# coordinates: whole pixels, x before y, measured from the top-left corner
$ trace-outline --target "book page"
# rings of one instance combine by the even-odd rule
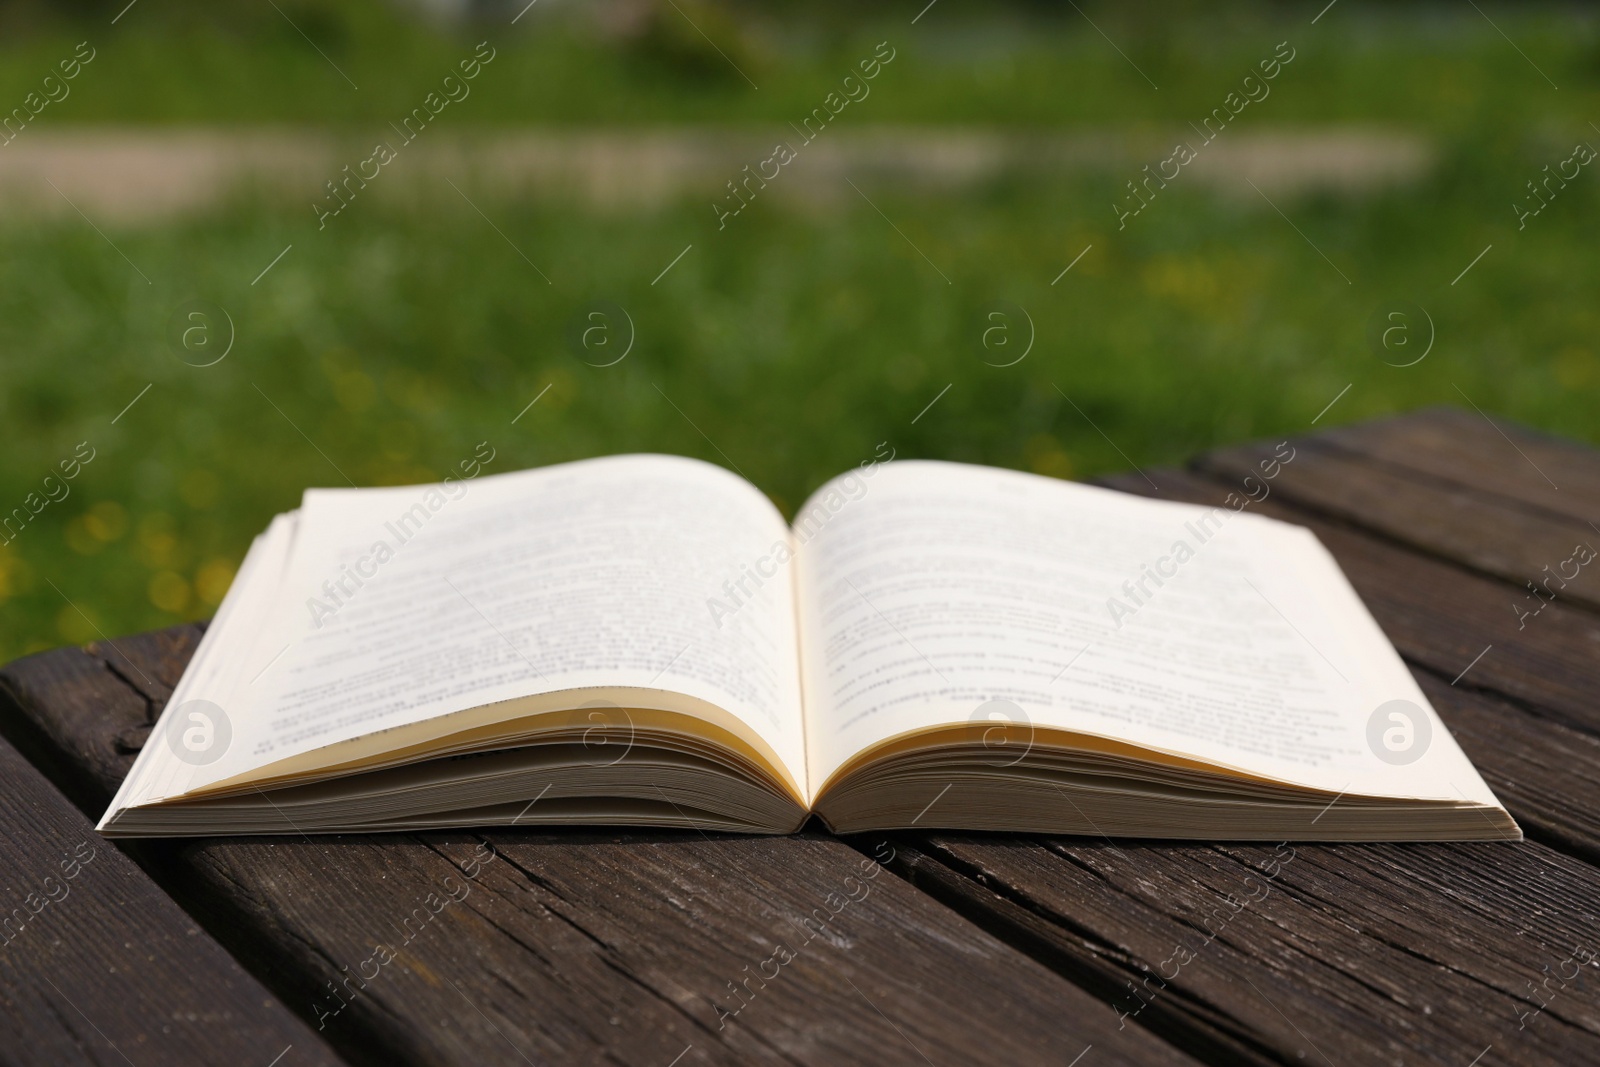
[[[1017,472],[916,460],[887,465],[798,547],[810,766],[814,790],[851,757],[881,742],[930,727],[971,724],[978,739],[987,723],[1085,732],[1329,792],[1495,802],[1329,555],[1308,530],[1237,511],[1170,503]],[[1377,755],[1368,733],[1375,712],[1396,700],[1426,750],[1400,764]]]
[[[789,537],[781,515],[757,489],[720,467],[675,456],[618,456],[429,486],[307,491],[267,609],[228,636],[237,668],[212,690],[184,694],[212,700],[226,711],[233,737],[223,757],[172,779],[163,791],[193,789],[323,746],[514,698],[574,690],[573,708],[597,694],[624,708],[661,707],[661,691],[707,702],[732,714],[769,745],[803,789],[805,779],[795,608],[791,581],[736,582]],[[727,588],[743,589],[734,609]]]
[[[174,795],[187,790],[189,783],[205,773],[214,753],[223,758],[232,747],[232,722],[222,705],[236,706],[229,694],[246,689],[269,654],[262,651],[260,621],[268,617],[293,545],[298,522],[298,511],[275,516],[268,528],[254,539],[213,619],[209,624],[151,735],[123,781],[99,828],[104,830],[113,812],[151,797]]]

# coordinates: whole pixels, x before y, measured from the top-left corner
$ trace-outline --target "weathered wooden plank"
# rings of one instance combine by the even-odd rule
[[[266,1065],[276,1055],[281,1067],[340,1063],[330,1048],[234,960],[117,848],[97,835],[84,816],[6,741],[0,741],[0,966],[0,1059],[9,1064],[229,1063]]]
[[[818,833],[780,840],[697,834],[496,832],[492,833],[224,840],[163,845],[145,851],[168,887],[353,1063],[608,1062],[646,1065],[749,1062],[781,1063],[1069,1062],[1091,1044],[1095,1062],[1174,1064],[1193,1062],[1141,1028],[1121,1028],[1111,1008],[878,867],[869,855]],[[32,722],[37,745],[54,747],[73,767],[88,804],[103,804],[131,760],[141,727],[160,702],[129,698],[124,676],[144,677],[151,693],[176,683],[193,638],[169,634],[118,640],[126,672],[111,673],[91,650],[62,650],[17,662],[0,674]]]
[[[1600,521],[1600,459],[1592,448],[1544,434],[1500,417],[1456,407],[1441,407],[1397,417],[1339,428],[1319,435],[1320,440],[1369,457],[1524,502],[1585,521]]]
[[[1270,484],[1273,496],[1303,508],[1338,517],[1420,551],[1450,559],[1508,581],[1520,589],[1531,612],[1549,594],[1535,592],[1527,583],[1540,582],[1558,600],[1569,600],[1600,608],[1600,558],[1591,556],[1587,564],[1573,558],[1578,545],[1600,552],[1600,535],[1587,521],[1548,511],[1464,485],[1432,478],[1395,464],[1383,463],[1309,439],[1293,441],[1297,453]],[[1259,476],[1258,463],[1270,455],[1270,447],[1245,445],[1205,454],[1194,463],[1198,470],[1238,485],[1246,476]]]
[[[48,704],[54,711],[53,715],[13,714],[6,719],[7,732],[30,761],[41,768],[84,810],[93,813],[104,807],[106,785],[125,778],[178,677],[170,672],[170,665],[189,661],[204,631],[204,624],[190,624],[148,634],[27,658],[0,670],[0,705],[8,697],[13,710],[25,710]],[[138,653],[138,662],[123,654],[125,648]]]
[[[909,844],[900,852],[917,884],[982,918],[994,931],[1083,981],[1129,1018],[1165,1035],[1197,1034],[1237,1047],[1227,1062],[1472,1063],[1492,1047],[1501,1063],[1568,1065],[1600,1057],[1600,1011],[1591,992],[1599,929],[1600,871],[1532,842],[1493,845],[1208,847],[1055,840],[1035,841],[950,835],[929,838],[921,855]]]

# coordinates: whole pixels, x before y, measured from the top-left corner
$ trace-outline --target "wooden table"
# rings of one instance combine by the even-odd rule
[[[1600,1061],[1600,578],[1588,567],[1539,610],[1523,585],[1600,538],[1600,454],[1459,410],[1439,410],[1306,437],[1252,509],[1311,526],[1333,552],[1469,756],[1528,833],[1523,844],[1256,847],[934,833],[769,839],[684,833],[507,831],[109,844],[91,830],[195,648],[199,625],[31,656],[0,671],[0,875],[11,916],[0,946],[0,1061],[47,1064],[500,1064],[605,1063],[668,1067],[711,1063],[1040,1064],[1574,1064]],[[1188,467],[1109,479],[1127,491],[1213,504],[1242,489],[1271,444],[1208,453]],[[769,962],[780,941],[799,951],[782,967]],[[829,921],[808,939],[800,924],[816,913]]]

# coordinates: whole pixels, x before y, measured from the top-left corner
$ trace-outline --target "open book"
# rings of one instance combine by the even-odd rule
[[[277,517],[255,544],[100,829],[125,836],[404,830],[495,825],[614,824],[777,833],[796,831],[812,813],[837,832],[916,826],[1202,839],[1444,840],[1519,838],[1521,833],[1459,748],[1327,552],[1308,530],[1243,512],[1157,501],[1018,472],[939,462],[868,462],[821,487],[789,526],[761,491],[721,467],[673,456],[627,455],[421,487],[308,490],[298,511]]]

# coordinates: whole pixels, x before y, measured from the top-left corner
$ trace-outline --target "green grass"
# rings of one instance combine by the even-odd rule
[[[1423,185],[1366,197],[1279,199],[1304,237],[1260,199],[1225,199],[1179,181],[1120,234],[1109,206],[1127,174],[1011,177],[953,194],[913,193],[871,180],[861,186],[905,236],[853,193],[824,210],[764,197],[719,234],[703,198],[629,213],[483,197],[477,201],[552,285],[447,188],[416,203],[362,198],[320,234],[303,204],[241,198],[207,216],[154,227],[101,227],[151,283],[77,215],[5,221],[0,266],[0,516],[17,506],[84,440],[95,460],[0,553],[0,662],[33,649],[207,616],[252,537],[309,485],[394,484],[437,478],[488,440],[497,472],[618,451],[675,451],[736,467],[790,512],[819,483],[889,442],[900,455],[991,463],[1074,477],[1178,460],[1220,442],[1301,431],[1349,383],[1353,386],[1319,427],[1469,397],[1488,410],[1599,444],[1594,245],[1600,208],[1592,166],[1521,233],[1508,205],[1543,165],[1564,157],[1595,109],[1592,29],[1563,32],[1554,14],[1494,15],[1561,86],[1556,93],[1478,16],[1345,14],[1343,4],[1319,24],[1345,50],[1309,43],[1279,81],[1271,121],[1373,118],[1433,132],[1443,158]],[[1024,35],[1013,19],[975,27],[966,34],[898,29],[906,48],[880,80],[871,121],[1122,125],[1205,111],[1294,24],[1309,41],[1305,14],[1277,8],[1215,26],[1189,16],[1147,39],[1109,14],[1098,20],[1163,87],[1157,95],[1097,37],[1067,21]],[[127,16],[60,111],[78,121],[363,120],[403,111],[461,46],[359,7],[335,57],[363,87],[355,94],[293,37],[192,29],[209,51]],[[747,121],[804,109],[878,35],[823,23],[810,38],[761,53],[762,25],[746,29],[762,90],[701,73],[663,44],[636,68],[624,47],[591,42],[571,55],[549,42],[584,35],[544,21],[514,40],[480,80],[481,122]],[[1372,311],[1393,298],[1420,301],[1437,323],[1437,345],[1417,367],[1385,367],[1364,340]],[[164,340],[175,307],[196,296],[225,307],[238,335],[226,360],[205,369],[181,363]],[[570,324],[599,297],[626,307],[638,331],[632,354],[612,368],[590,367],[569,351]],[[1001,301],[1027,309],[1038,335],[1031,353],[1014,367],[987,366],[981,336]],[[48,26],[7,45],[0,94],[27,83],[28,63],[76,36]],[[982,66],[1015,46],[1007,78]],[[291,241],[294,249],[256,286],[250,281]],[[691,241],[695,247],[655,286],[650,281]],[[1457,286],[1449,283],[1491,241],[1494,247]],[[1089,243],[1094,247],[1058,285],[1050,282]],[[363,20],[393,53],[386,69]]]

